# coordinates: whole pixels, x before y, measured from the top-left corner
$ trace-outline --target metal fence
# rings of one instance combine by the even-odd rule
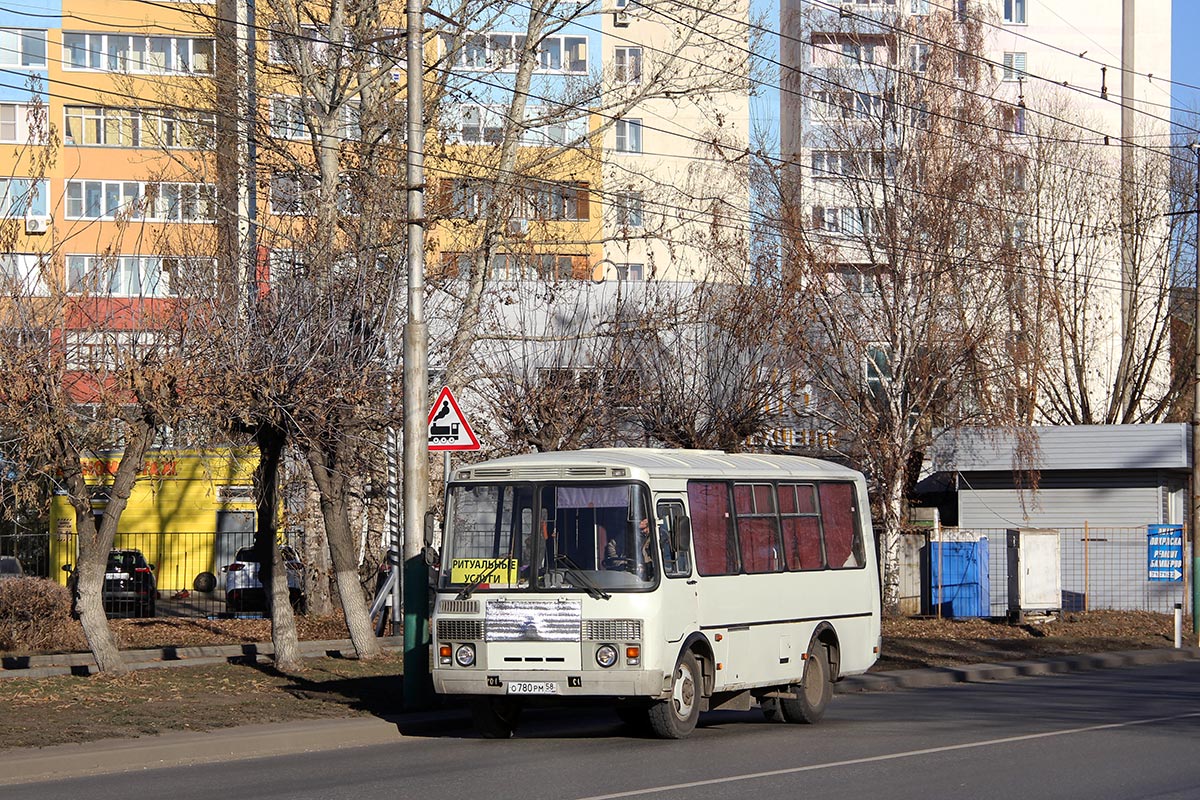
[[[1102,527],[1085,524],[1078,527],[1058,528],[1061,578],[1061,606],[1064,611],[1083,611],[1107,609],[1152,611],[1170,613],[1177,602],[1189,606],[1191,579],[1190,568],[1191,560],[1188,536],[1184,536],[1183,568],[1179,580],[1164,581],[1150,580],[1148,572],[1148,529],[1144,527]],[[983,538],[988,540],[988,608],[991,616],[1004,616],[1009,610],[1009,564],[1006,529],[947,529],[941,535],[948,541],[977,541]],[[904,570],[909,573],[904,586],[921,586],[921,613],[930,613],[933,608],[932,597],[940,595],[929,583],[936,570],[931,569],[929,559],[937,555],[936,533],[909,533],[905,538],[905,551],[921,550],[923,556],[907,558]],[[904,611],[914,614],[917,603],[910,587]],[[920,571],[919,581],[911,573],[913,568]]]
[[[229,603],[225,588],[245,587],[226,567],[232,563],[239,549],[253,545],[253,533],[248,531],[247,532],[117,533],[113,549],[139,550],[153,569],[157,595],[155,616],[259,616],[263,611],[254,602]],[[66,585],[69,577],[63,566],[75,564],[77,550],[76,535],[0,534],[0,555],[12,555],[18,558],[26,575],[51,579]],[[111,616],[127,616],[135,611],[130,603],[105,602]],[[309,565],[304,565],[300,575],[301,593],[305,594],[312,577]]]

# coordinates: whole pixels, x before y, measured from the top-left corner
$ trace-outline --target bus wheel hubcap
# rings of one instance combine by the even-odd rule
[[[681,718],[689,718],[695,699],[695,685],[691,671],[682,666],[678,670],[673,694],[676,711]]]

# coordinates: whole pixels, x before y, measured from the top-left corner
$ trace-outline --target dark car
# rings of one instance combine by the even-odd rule
[[[128,614],[139,617],[153,617],[156,611],[157,589],[153,565],[148,564],[141,551],[134,549],[110,550],[105,571],[102,598],[106,611],[124,615]]]

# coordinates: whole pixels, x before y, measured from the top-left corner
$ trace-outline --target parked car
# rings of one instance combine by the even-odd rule
[[[24,576],[24,572],[20,561],[14,556],[0,556],[0,579],[20,578]]]
[[[231,613],[250,611],[265,611],[267,607],[266,594],[259,577],[260,565],[255,547],[243,547],[236,552],[233,563],[223,567],[225,587],[226,609]],[[303,566],[292,547],[285,546],[280,549],[286,567],[290,601],[294,609],[301,613],[305,612],[306,602],[303,586]]]
[[[156,612],[157,588],[153,565],[148,563],[140,550],[132,549],[110,550],[107,562],[102,593],[102,598],[106,611],[122,614],[132,614],[138,617],[154,617]]]

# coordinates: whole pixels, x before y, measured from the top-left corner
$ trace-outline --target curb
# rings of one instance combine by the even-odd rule
[[[242,644],[187,647],[171,647],[120,651],[129,670],[208,665],[255,660],[275,654],[273,644],[268,642]],[[12,656],[0,658],[0,680],[8,678],[39,678],[69,675],[86,676],[96,673],[95,660],[91,653],[69,653],[63,654],[28,656]],[[343,657],[353,656],[354,651],[351,639],[307,640],[299,642],[300,657],[307,658],[326,656]],[[403,650],[403,636],[378,637],[384,651]]]
[[[848,677],[835,684],[835,692],[840,694],[936,687],[962,683],[1010,680],[1016,678],[1078,672],[1100,669],[1155,665],[1200,659],[1200,647],[1191,646],[1178,649],[1170,648],[1118,651],[988,664],[981,664],[872,673]]]

